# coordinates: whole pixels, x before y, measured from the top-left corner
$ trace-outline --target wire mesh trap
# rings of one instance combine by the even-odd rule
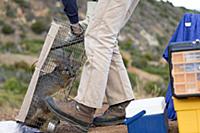
[[[70,28],[68,24],[58,20],[52,22],[52,24],[46,39],[39,58],[27,92],[25,97],[19,114],[16,118],[17,121],[23,122],[28,125],[34,127],[38,128],[42,128],[48,120],[53,115],[49,111],[44,102],[45,97],[52,95],[59,97],[68,97],[73,87],[77,85],[80,74],[81,68],[85,60],[84,44],[83,38],[79,38],[78,39],[70,42],[66,42],[65,39],[68,35]]]

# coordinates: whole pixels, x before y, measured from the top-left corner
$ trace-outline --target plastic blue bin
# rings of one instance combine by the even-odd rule
[[[145,112],[146,111],[141,112],[135,116],[131,118],[125,119],[125,124],[127,125],[128,129],[128,133],[168,133],[168,127],[167,116],[165,114],[161,114],[146,116],[142,116],[146,113]]]
[[[125,119],[124,123],[127,125],[128,129],[128,133],[168,133],[168,125],[167,114],[165,110],[165,106],[163,112],[159,112],[159,111],[153,114],[150,114],[148,113],[152,111],[148,111],[148,108],[150,108],[151,106],[149,106],[143,110],[138,113],[132,117],[128,118]],[[156,106],[152,106],[153,109],[153,107],[155,107]],[[137,108],[137,107],[138,106],[134,107]],[[148,104],[150,104],[149,102]],[[157,113],[159,114],[156,114]]]

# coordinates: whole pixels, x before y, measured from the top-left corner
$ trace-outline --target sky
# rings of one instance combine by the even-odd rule
[[[200,0],[162,0],[164,1],[168,1],[172,2],[174,6],[181,6],[185,7],[189,9],[195,9],[200,11]]]

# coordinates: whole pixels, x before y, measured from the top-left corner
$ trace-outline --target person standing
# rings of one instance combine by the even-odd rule
[[[132,13],[136,7],[140,0],[99,0],[94,15],[91,19],[85,34],[85,47],[87,59],[83,68],[80,84],[78,89],[78,93],[74,100],[68,101],[60,101],[49,97],[45,100],[50,110],[56,114],[60,118],[68,122],[69,130],[66,130],[70,133],[87,132],[90,124],[93,122],[96,125],[108,125],[121,124],[125,116],[125,109],[129,102],[134,99],[134,96],[130,81],[120,53],[117,38],[120,31],[129,19]],[[103,103],[104,96],[106,96],[109,104],[109,107],[102,116],[97,117],[93,119],[96,108],[101,108]]]

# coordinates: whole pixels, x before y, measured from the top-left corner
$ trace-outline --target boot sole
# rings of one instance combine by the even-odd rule
[[[56,107],[52,106],[51,102],[52,103],[53,102],[52,98],[49,98],[49,97],[45,99],[45,102],[49,109],[54,115],[55,113],[55,116],[62,120],[70,123],[79,128],[84,132],[82,133],[87,133],[88,132],[88,128],[85,127],[87,126],[81,126],[80,123],[77,122],[71,119],[66,116],[67,117],[63,116],[64,114],[64,113],[56,109]]]
[[[96,127],[109,126],[120,125],[124,125],[124,119],[120,119],[122,120],[119,120],[108,122],[94,123],[92,124]]]

